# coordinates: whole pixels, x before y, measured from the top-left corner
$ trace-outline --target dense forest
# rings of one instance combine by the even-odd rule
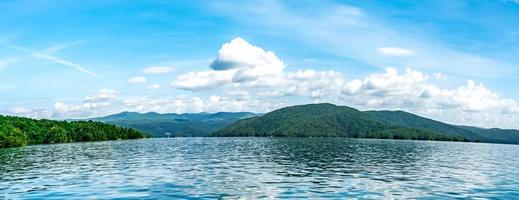
[[[143,138],[147,136],[139,131],[129,128],[118,127],[114,125],[90,121],[78,121],[74,122],[47,120],[44,119],[38,120],[20,117],[4,116],[0,116],[0,148],[15,147],[37,144],[65,143],[70,142],[96,141]]]
[[[463,135],[455,134],[446,134],[432,130],[421,128],[415,128],[395,125],[376,119],[368,113],[344,106],[336,106],[332,104],[312,104],[308,105],[294,106],[280,109],[261,116],[241,120],[227,127],[213,133],[213,136],[220,136],[233,137],[242,136],[267,137],[271,136],[278,137],[340,137],[363,138],[398,139],[429,140],[460,141],[469,141]]]

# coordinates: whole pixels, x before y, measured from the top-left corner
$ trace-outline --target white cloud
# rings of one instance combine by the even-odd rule
[[[100,89],[96,94],[87,96],[85,99],[86,102],[95,102],[106,101],[114,99],[117,97],[118,92],[112,89]]]
[[[215,70],[244,69],[248,70],[259,69],[257,73],[266,74],[273,74],[282,72],[285,65],[280,59],[278,59],[274,53],[270,51],[266,51],[260,47],[254,46],[249,43],[242,38],[238,37],[229,42],[224,44],[218,52],[218,56],[211,65],[211,69]]]
[[[12,109],[11,108],[10,113],[12,113],[16,115],[26,115],[32,113],[32,110],[24,107],[16,107]]]
[[[514,100],[504,98],[487,88],[481,84],[477,84],[473,81],[468,81],[467,85],[458,87],[455,89],[443,89],[435,85],[428,82],[428,77],[421,72],[408,69],[403,74],[399,74],[396,69],[388,68],[384,74],[373,74],[362,80],[357,79],[347,82],[341,93],[340,97],[343,101],[359,107],[373,109],[398,109],[405,110],[448,122],[458,124],[467,124],[488,127],[517,127],[519,120],[513,120],[507,119],[519,116],[519,106]],[[493,120],[489,120],[490,115]]]
[[[264,112],[265,109],[272,110],[286,106],[286,104],[273,101],[268,102],[257,99],[241,98],[234,98],[233,96],[223,95],[211,95],[205,98],[201,97],[179,96],[172,98],[157,98],[147,97],[129,98],[122,102],[126,110],[138,112],[147,112],[151,111],[155,112],[164,113],[209,112],[219,112],[223,111],[234,112],[244,111],[249,112]]]
[[[164,74],[173,73],[175,71],[175,67],[167,66],[160,66],[156,67],[148,67],[143,69],[142,72],[145,74]]]
[[[8,111],[8,113],[20,116],[24,116],[34,118],[56,118],[60,119],[83,118],[95,116],[104,115],[115,109],[112,103],[116,102],[119,92],[112,89],[102,89],[97,92],[91,95],[86,96],[83,100],[79,101],[71,102],[66,102],[59,100],[55,101],[53,105],[47,107],[43,107],[29,108],[25,106],[18,106],[13,108]]]
[[[180,89],[195,91],[205,90],[220,86],[223,86],[227,84],[232,82],[232,78],[236,72],[234,70],[218,71],[214,71],[210,70],[212,71],[192,72],[185,74],[180,75],[170,84],[174,87]]]
[[[74,116],[79,114],[84,111],[82,106],[80,105],[65,104],[65,103],[59,101],[55,103],[53,108],[57,116],[61,116],[59,117],[66,116]]]
[[[88,70],[84,67],[79,64],[73,62],[57,57],[49,55],[42,53],[36,52],[32,54],[34,57],[44,59],[55,63],[64,65],[69,66],[76,69],[77,70],[86,74],[93,77],[99,78],[100,76],[97,74]]]
[[[376,73],[369,75],[362,79],[347,80],[342,74],[334,71],[320,71],[310,70],[284,71],[285,66],[281,60],[276,57],[270,62],[256,61],[256,56],[247,55],[243,56],[245,49],[250,49],[251,55],[264,55],[266,51],[247,43],[241,39],[236,39],[238,45],[234,46],[235,42],[228,43],[219,51],[219,56],[211,66],[212,70],[180,74],[172,84],[175,88],[194,91],[207,90],[221,88],[225,90],[248,91],[244,97],[242,92],[226,94],[225,98],[215,97],[204,100],[196,101],[203,105],[222,99],[227,103],[236,106],[232,100],[240,100],[242,104],[250,104],[254,100],[269,102],[288,98],[292,99],[282,105],[302,103],[308,103],[309,98],[313,102],[330,102],[357,107],[363,109],[397,109],[404,110],[452,123],[483,126],[518,127],[519,120],[509,120],[519,115],[519,107],[514,100],[504,98],[484,86],[470,82],[465,86],[461,86],[454,89],[442,88],[431,83],[430,76],[437,80],[445,80],[445,76],[442,72],[429,75],[409,68],[400,74],[396,68],[386,68],[385,73]],[[250,79],[236,80],[237,75],[241,70],[255,75],[254,69],[264,69],[273,69],[269,75],[259,74]],[[210,108],[202,106],[195,110],[206,110]],[[254,108],[262,108],[256,102]],[[277,67],[268,66],[264,63],[269,63]],[[150,107],[142,106],[141,109],[146,109]],[[271,51],[269,55],[275,55]]]
[[[223,45],[219,52],[219,56],[211,65],[212,70],[197,72],[192,72],[180,75],[172,82],[172,86],[179,89],[195,91],[208,90],[219,87],[226,87],[230,88],[237,87],[249,87],[253,88],[264,87],[284,86],[285,91],[281,91],[269,92],[273,95],[288,95],[286,96],[301,94],[312,90],[315,97],[322,96],[324,90],[331,90],[331,85],[336,85],[343,82],[341,74],[333,71],[319,72],[312,70],[302,70],[291,72],[284,72],[285,64],[272,52],[266,51],[261,48],[252,45],[240,38],[236,38],[230,42]]]
[[[135,76],[137,77],[133,77],[127,80],[128,84],[139,84],[146,83],[146,81],[147,81],[145,77],[141,76]]]
[[[191,90],[195,91],[200,90],[204,90],[226,85],[233,83],[241,83],[257,85],[272,84],[272,80],[282,75],[285,64],[274,53],[252,45],[241,38],[236,38],[222,46],[218,53],[218,57],[211,63],[210,68],[213,70],[198,72],[193,72],[178,76],[176,80],[172,82],[172,86],[179,89]]]
[[[43,53],[48,54],[54,54],[62,50],[76,45],[81,43],[83,41],[74,41],[74,42],[59,44],[58,44],[54,46],[50,47],[43,51]]]
[[[161,85],[159,84],[152,84],[150,85],[146,88],[156,90],[161,88]]]
[[[97,114],[106,114],[108,109],[112,108],[113,103],[117,98],[119,92],[113,89],[102,89],[95,93],[85,97],[82,103],[65,103],[61,101],[57,101],[54,105],[52,109],[52,117],[59,118],[77,118],[90,117]]]
[[[415,52],[409,49],[402,48],[396,47],[381,47],[383,48],[378,48],[377,51],[382,54],[388,56],[410,56],[414,55]]]

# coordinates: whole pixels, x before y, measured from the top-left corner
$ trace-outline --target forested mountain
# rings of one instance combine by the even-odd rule
[[[38,120],[20,117],[4,116],[0,116],[0,148],[15,147],[36,144],[41,144],[64,143],[71,142],[94,141],[113,140],[124,139],[137,139],[147,136],[143,133],[134,129],[118,127],[114,125],[90,121],[80,121],[72,122],[48,120]]]
[[[481,137],[486,141],[497,143],[506,143],[519,144],[519,130],[507,129],[500,129],[496,128],[486,129],[476,127],[462,126],[458,126],[461,128],[467,129],[473,132]]]
[[[262,116],[241,120],[236,123],[214,133],[214,136],[270,136],[293,137],[342,137],[365,138],[408,139],[435,140],[463,140],[463,137],[445,134],[425,129],[394,126],[374,119],[371,115],[349,107],[330,104],[311,104],[306,105],[287,107],[266,114]]]
[[[368,111],[364,112],[371,116],[375,119],[389,125],[396,126],[408,127],[413,128],[418,128],[432,130],[442,133],[450,135],[455,135],[463,137],[472,140],[476,140],[478,137],[478,135],[471,131],[460,127],[444,123],[426,118],[413,114],[402,111]]]
[[[486,129],[457,126],[444,123],[425,118],[409,113],[401,111],[368,111],[364,112],[345,106],[338,106],[331,104],[310,104],[308,105],[292,106],[273,111],[262,116],[241,120],[212,134],[214,136],[261,136],[332,137],[376,138],[399,139],[436,140],[469,141],[475,141],[499,143],[506,143],[519,144],[519,130]]]
[[[230,112],[206,113],[196,113],[174,114],[176,113],[161,114],[153,112],[146,113],[128,112],[122,112],[122,113],[111,115],[104,117],[89,119],[91,120],[103,122],[137,129],[150,134],[154,137],[167,137],[166,133],[171,133],[172,137],[205,136],[230,124],[238,120],[259,115],[257,114],[246,112]]]
[[[349,137],[364,134],[386,129],[385,125],[379,122],[372,120],[370,116],[354,109],[346,107],[339,107],[329,104],[316,104],[312,105],[296,106],[284,108],[268,113],[263,116],[246,119],[238,122],[215,133],[215,135],[222,136],[285,136],[296,137],[319,136],[323,136],[324,133],[326,136]]]

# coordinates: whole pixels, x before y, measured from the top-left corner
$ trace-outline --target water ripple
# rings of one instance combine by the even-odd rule
[[[172,139],[155,139],[32,146],[23,148],[0,149],[0,198],[10,199],[29,198],[54,199],[75,199],[79,198],[98,199],[161,199],[166,198],[189,199],[298,199],[391,198],[395,199],[410,198],[434,199],[441,198],[498,198],[510,199],[519,198],[519,146],[488,144],[412,141],[371,140],[331,138],[176,138]]]

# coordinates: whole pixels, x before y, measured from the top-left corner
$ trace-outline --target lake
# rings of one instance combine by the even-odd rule
[[[329,138],[166,138],[136,140],[30,146],[23,148],[0,149],[0,199],[52,199],[107,199],[157,199],[173,198],[182,199],[308,199],[381,198],[421,198],[426,199],[449,198],[490,198],[519,199],[519,145],[420,141],[405,141]]]

